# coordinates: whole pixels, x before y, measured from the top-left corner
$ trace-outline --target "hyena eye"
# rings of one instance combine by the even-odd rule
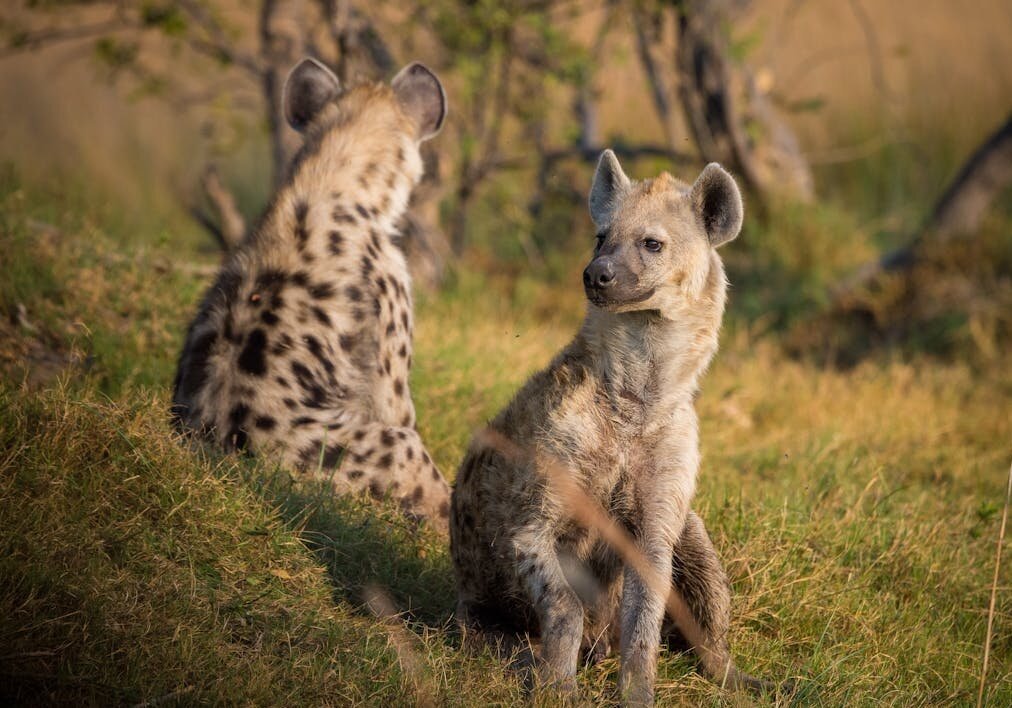
[[[657,252],[661,251],[663,244],[657,240],[648,238],[643,241],[643,246],[649,251],[653,252]]]
[[[600,250],[606,238],[606,234],[601,233],[596,235],[595,252]]]

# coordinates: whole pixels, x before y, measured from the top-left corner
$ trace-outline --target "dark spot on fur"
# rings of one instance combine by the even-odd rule
[[[437,468],[433,466],[432,469],[432,476],[433,480],[438,481],[440,480],[442,476],[441,475]]]
[[[291,279],[292,283],[299,287],[308,288],[309,278],[309,273],[303,270],[299,270],[292,274]]]
[[[240,369],[254,376],[263,376],[266,372],[266,351],[267,339],[264,330],[258,328],[251,332],[243,349],[238,357],[238,365]]]
[[[356,343],[357,338],[351,335],[345,334],[341,334],[339,337],[339,344],[342,350],[349,352],[353,349]]]
[[[254,424],[256,428],[267,431],[273,430],[276,426],[276,421],[272,416],[265,415],[255,417]]]
[[[389,356],[385,356],[383,360],[383,369],[388,376],[391,372],[391,361]]]
[[[266,325],[271,326],[275,325],[279,321],[279,317],[275,313],[270,310],[265,310],[261,312],[260,317],[261,321]]]
[[[331,360],[327,357],[319,340],[315,337],[311,335],[306,335],[305,340],[310,352],[320,363],[328,374],[332,374],[335,367]]]
[[[372,258],[367,255],[363,255],[361,259],[361,267],[362,275],[364,278],[369,276],[372,271],[374,267]]]
[[[404,383],[402,379],[398,378],[394,381],[393,387],[395,392],[399,396],[403,396],[404,392]]]
[[[375,499],[383,499],[384,493],[382,486],[379,481],[375,479],[369,482],[368,488],[370,495]]]
[[[353,302],[360,302],[363,296],[361,290],[356,286],[353,285],[346,288],[346,294],[349,299]]]
[[[212,349],[218,338],[217,332],[211,331],[196,338],[185,352],[180,365],[180,373],[176,382],[174,399],[188,399],[205,386],[209,375],[208,362]]]
[[[258,291],[270,291],[272,292],[285,284],[287,280],[286,274],[282,271],[278,269],[265,269],[256,277],[255,286]]]
[[[316,319],[323,325],[328,327],[331,325],[331,321],[329,317],[324,310],[317,306],[313,306],[311,310]]]
[[[359,469],[348,470],[347,477],[351,480],[355,480],[359,479],[364,476],[364,471]]]
[[[449,506],[448,502],[444,500],[440,504],[438,508],[438,513],[440,517],[446,519],[449,515]]]
[[[368,219],[369,215],[368,211],[360,204],[356,204],[355,209],[358,213],[363,219]]]
[[[378,288],[381,294],[386,295],[388,292],[388,287],[387,282],[385,278],[381,276],[375,281]]]
[[[406,344],[402,344],[398,351],[398,356],[401,358],[406,358],[408,354]]]
[[[414,460],[415,454],[413,447],[408,446],[406,450],[406,456],[409,461],[410,461]]]
[[[421,485],[417,485],[413,491],[411,495],[412,502],[419,503],[424,496],[424,490]]]
[[[359,441],[363,440],[367,433],[363,430],[357,430],[353,435],[354,440]]]
[[[396,330],[396,327],[393,321],[389,321],[387,325],[385,331],[388,336],[394,334]]]
[[[294,399],[290,398],[284,398],[283,403],[287,408],[292,409],[296,408],[297,403]]]
[[[340,231],[336,230],[329,231],[329,245],[328,247],[331,254],[335,256],[341,256],[343,253],[343,236]]]
[[[338,444],[332,444],[327,446],[323,454],[322,461],[323,466],[328,467],[337,467],[344,454],[345,448]]]
[[[296,221],[295,232],[296,243],[299,250],[303,249],[308,241],[309,235],[306,222],[309,206],[305,201],[299,201],[295,207],[295,217]]]
[[[302,416],[295,418],[292,422],[292,427],[303,427],[317,423],[317,419],[313,417],[309,416]]]
[[[393,454],[388,452],[380,457],[377,462],[378,467],[382,469],[388,469],[392,466],[393,460]]]
[[[328,283],[318,283],[309,287],[308,292],[312,298],[319,300],[332,298],[335,294],[335,290],[332,284]]]
[[[381,433],[380,440],[381,444],[387,447],[391,447],[395,442],[394,436],[390,430],[384,429]]]
[[[332,214],[333,221],[339,224],[342,223],[355,223],[356,219],[341,206],[339,205],[334,207]]]

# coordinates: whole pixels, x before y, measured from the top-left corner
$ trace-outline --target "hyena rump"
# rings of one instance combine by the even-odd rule
[[[446,529],[449,489],[418,436],[408,383],[412,351],[412,301],[407,266],[396,240],[396,225],[423,170],[419,144],[439,132],[446,110],[445,94],[436,76],[419,63],[400,71],[390,85],[366,84],[343,90],[335,76],[317,61],[305,60],[290,73],[283,95],[287,121],[303,134],[305,144],[260,222],[222,267],[189,329],[176,373],[173,414],[179,426],[229,450],[249,450],[276,456],[297,472],[329,479],[339,492],[366,492],[375,497],[394,496],[409,515],[426,518]]]
[[[538,672],[543,682],[571,687],[581,649],[594,642],[597,657],[614,631],[621,639],[620,691],[625,702],[651,703],[661,636],[676,638],[680,630],[665,622],[666,592],[658,592],[603,541],[600,529],[578,521],[572,498],[559,494],[558,475],[632,534],[638,549],[664,588],[669,577],[691,612],[698,634],[694,645],[704,674],[725,685],[762,688],[762,683],[736,670],[727,644],[731,598],[727,578],[700,518],[690,508],[700,461],[694,397],[702,374],[716,350],[726,294],[725,273],[716,249],[738,235],[744,211],[734,179],[716,164],[708,165],[691,187],[666,174],[641,182],[630,182],[610,150],[600,160],[590,196],[590,212],[598,231],[594,256],[583,275],[589,310],[580,332],[549,366],[531,379],[473,443],[459,469],[451,505],[451,552],[457,576],[458,618],[466,630],[503,640],[518,634],[541,637]]]

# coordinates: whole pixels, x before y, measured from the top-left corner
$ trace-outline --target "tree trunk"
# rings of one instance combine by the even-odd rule
[[[678,95],[694,140],[704,161],[721,162],[739,174],[751,192],[765,203],[775,194],[783,194],[804,201],[813,199],[813,183],[810,170],[790,129],[776,114],[769,100],[757,88],[747,67],[731,60],[724,28],[729,24],[730,2],[726,0],[683,0],[677,4],[677,36],[676,63],[679,73]],[[758,132],[759,138],[750,137]]]
[[[938,200],[930,218],[907,244],[884,255],[877,261],[864,265],[844,281],[833,288],[832,297],[838,307],[843,307],[856,292],[866,287],[882,274],[908,270],[917,262],[919,249],[930,239],[934,243],[943,242],[961,235],[971,234],[979,229],[994,200],[1012,181],[1012,114],[971,155]]]
[[[266,106],[272,158],[274,188],[278,187],[285,180],[291,160],[301,146],[301,140],[297,133],[288,125],[283,113],[282,96],[285,81],[289,72],[305,54],[305,37],[302,27],[306,20],[302,0],[263,0],[260,17],[260,28],[261,50],[265,65],[262,76],[263,92]]]

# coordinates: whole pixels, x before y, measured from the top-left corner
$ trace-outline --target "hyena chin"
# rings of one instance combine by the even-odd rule
[[[731,602],[727,577],[700,518],[691,509],[700,458],[694,401],[700,377],[716,350],[726,294],[725,273],[716,249],[736,237],[742,225],[743,203],[734,179],[717,164],[709,164],[691,186],[666,174],[637,183],[627,178],[611,150],[600,158],[589,200],[590,212],[597,229],[596,248],[582,279],[589,305],[585,322],[573,341],[542,372],[535,374],[472,444],[459,470],[451,503],[451,552],[457,577],[457,617],[466,633],[493,640],[501,647],[518,646],[517,637],[541,637],[536,678],[551,685],[572,687],[582,646],[592,659],[609,654],[612,640],[621,643],[620,692],[629,704],[652,703],[660,640],[688,641],[696,651],[703,673],[723,686],[765,689],[767,685],[735,669],[727,642]],[[587,508],[605,511],[634,538],[636,554],[620,554],[604,536],[607,525],[588,521]],[[677,626],[664,618],[670,583],[691,615]]]
[[[423,518],[446,530],[450,491],[415,430],[415,412],[408,386],[412,349],[412,299],[407,267],[396,239],[396,226],[423,171],[419,145],[439,131],[446,112],[446,97],[437,76],[421,64],[407,65],[389,85],[365,84],[345,90],[325,66],[307,58],[290,73],[283,93],[286,120],[304,136],[304,145],[261,220],[222,267],[189,329],[176,374],[172,412],[178,428],[227,450],[249,450],[277,457],[297,474],[329,480],[338,492],[396,498],[409,516]]]

